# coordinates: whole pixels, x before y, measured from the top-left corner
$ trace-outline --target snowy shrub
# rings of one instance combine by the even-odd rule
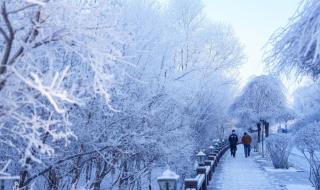
[[[320,190],[320,137],[320,123],[316,122],[318,123],[313,123],[299,130],[296,135],[295,141],[298,147],[304,155],[310,165],[310,177],[309,179],[312,184],[316,187],[316,190]]]
[[[288,159],[292,148],[292,141],[290,136],[286,134],[275,134],[266,139],[266,147],[272,161],[273,165],[276,169],[281,168],[283,168],[288,169],[289,167]]]

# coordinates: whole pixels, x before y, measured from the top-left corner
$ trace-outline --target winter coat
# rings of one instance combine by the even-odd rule
[[[252,141],[252,139],[250,135],[245,135],[241,138],[243,139],[241,140],[244,145],[250,145]]]
[[[230,146],[236,146],[238,143],[238,136],[236,134],[232,134],[229,136],[229,140]]]

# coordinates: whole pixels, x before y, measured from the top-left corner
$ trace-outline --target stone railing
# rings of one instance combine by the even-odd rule
[[[207,190],[207,185],[208,187],[209,183],[213,178],[213,174],[221,158],[228,149],[229,147],[227,143],[225,142],[222,142],[215,144],[215,146],[210,146],[208,150],[204,152],[201,151],[197,154],[199,166],[196,169],[196,176],[193,178],[188,178],[184,180],[184,182],[185,190]],[[206,152],[207,154],[204,153]]]

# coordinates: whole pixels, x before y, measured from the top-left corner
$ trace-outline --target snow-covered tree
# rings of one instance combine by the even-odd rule
[[[116,61],[120,61],[122,56],[120,49],[121,42],[127,36],[118,30],[116,24],[118,20],[115,10],[119,9],[117,5],[111,2],[102,2],[97,1],[93,4],[89,3],[72,2],[64,0],[52,1],[1,1],[0,42],[1,49],[0,82],[0,139],[1,152],[7,152],[1,155],[1,159],[18,161],[23,168],[20,173],[19,188],[23,187],[28,175],[27,168],[36,163],[41,164],[44,157],[53,156],[56,151],[54,144],[60,143],[63,147],[76,138],[71,128],[69,117],[70,108],[75,105],[83,106],[86,98],[92,95],[98,94],[105,98],[105,102],[110,105],[110,95],[109,91],[111,80],[109,69]]]
[[[229,110],[230,114],[238,119],[240,123],[252,124],[256,124],[262,122],[267,127],[266,122],[279,121],[284,120],[284,121],[288,120],[293,117],[293,112],[289,109],[286,97],[284,93],[284,87],[281,81],[273,76],[269,75],[263,75],[254,78],[245,86],[240,96],[236,98],[232,105],[230,106]],[[268,126],[266,129],[266,136],[268,133]],[[246,126],[249,128],[251,126]]]
[[[320,176],[319,165],[319,142],[318,138],[319,134],[319,112],[320,104],[319,94],[320,90],[318,81],[310,85],[302,87],[296,90],[294,94],[294,107],[298,115],[296,122],[294,123],[295,141],[297,147],[303,154],[310,165],[310,182],[319,190],[319,180]]]
[[[310,124],[311,123],[318,122],[319,120],[320,97],[319,96],[320,91],[320,87],[318,82],[313,83],[313,84],[299,88],[295,91],[294,96],[294,102],[293,106],[297,113],[298,118],[294,125],[295,126],[297,130]]]
[[[8,152],[0,158],[5,161],[12,160],[10,167],[6,162],[0,165],[9,170],[0,175],[12,173],[13,180],[20,173],[18,186],[39,189],[146,189],[153,184],[154,171],[169,164],[181,175],[187,176],[192,170],[193,152],[200,148],[206,148],[213,138],[218,138],[217,133],[229,119],[226,113],[226,108],[230,103],[234,89],[235,79],[232,74],[243,61],[242,47],[229,26],[209,23],[205,18],[200,1],[181,0],[169,1],[166,6],[155,0],[145,1],[136,0],[118,1],[77,1],[60,0],[56,1],[8,1],[13,5],[24,5],[15,18],[10,16],[11,22],[24,25],[19,32],[29,28],[38,30],[35,39],[40,40],[55,31],[63,31],[61,38],[51,41],[33,49],[28,46],[27,51],[1,75],[6,81],[1,92],[1,103],[9,112],[0,113],[1,122],[5,121],[0,134],[9,141],[0,144],[1,151]],[[28,139],[23,135],[15,142],[15,126],[26,125],[20,130],[29,134]],[[40,10],[41,22],[34,22],[33,16]],[[28,142],[37,140],[37,144],[28,148]],[[25,150],[29,150],[33,158],[29,160]],[[58,135],[66,138],[59,138],[53,135]]]
[[[320,8],[320,2],[317,0],[307,0],[302,2],[302,4],[300,8],[285,27],[280,29],[271,37],[270,42],[270,50],[266,54],[266,60],[270,66],[274,69],[278,71],[294,71],[298,75],[309,75],[313,77],[318,78],[320,73],[320,43],[319,45],[320,37],[319,32],[320,20],[320,16],[319,12]]]
[[[270,41],[270,50],[266,55],[266,60],[273,69],[287,73],[293,71],[299,76],[310,76],[317,80],[320,76],[319,41],[319,32],[320,16],[319,12],[320,8],[320,2],[316,0],[307,0],[302,2],[301,7],[293,17],[285,28],[281,29],[273,35]],[[311,172],[310,180],[317,189],[319,189],[319,158],[317,145],[319,144],[318,140],[319,132],[319,86],[316,81],[315,84],[298,89],[295,95],[294,106],[298,114],[298,119],[295,124],[297,131],[298,129],[296,140],[297,145],[305,155],[310,164]]]

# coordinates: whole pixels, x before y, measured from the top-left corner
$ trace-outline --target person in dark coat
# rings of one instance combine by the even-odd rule
[[[231,154],[231,156],[235,157],[236,155],[238,141],[238,137],[235,132],[235,130],[232,130],[232,133],[229,137],[229,142]]]
[[[242,140],[242,143],[244,146],[245,157],[249,157],[250,156],[251,146],[252,139],[250,135],[249,135],[245,132],[243,136],[241,142]]]

